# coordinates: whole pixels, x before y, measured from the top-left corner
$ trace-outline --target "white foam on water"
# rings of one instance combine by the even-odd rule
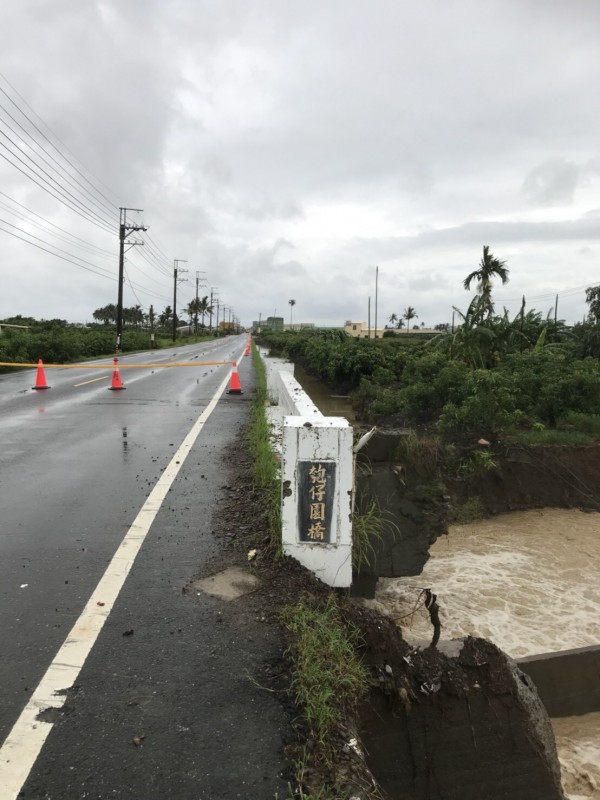
[[[506,514],[468,525],[451,527],[448,536],[440,537],[430,550],[430,558],[420,576],[379,580],[375,604],[398,621],[408,641],[421,641],[431,637],[432,629],[428,614],[423,605],[412,615],[421,588],[429,586],[438,596],[443,638],[458,638],[469,634],[490,639],[514,658],[540,653],[575,648],[600,643],[600,513],[587,514],[576,510],[544,509]]]
[[[553,719],[552,721],[561,768],[563,787],[569,800],[600,800],[600,712],[581,716]]]
[[[430,549],[430,559],[419,577],[380,579],[373,605],[393,617],[402,628],[403,635],[409,642],[421,644],[431,639],[433,629],[419,593],[426,586],[437,594],[443,639],[452,639],[472,635],[489,639],[514,658],[600,644],[600,514],[561,509],[544,509],[509,513],[468,525],[451,527],[448,536],[441,537]],[[600,718],[599,714],[552,720],[561,767],[564,788],[569,800],[600,800]]]

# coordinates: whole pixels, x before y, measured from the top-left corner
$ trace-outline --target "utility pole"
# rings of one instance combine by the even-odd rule
[[[196,271],[196,294],[195,298],[196,302],[196,307],[198,306],[199,296],[199,283],[204,287],[206,286],[206,278],[200,278],[200,274],[205,275],[205,271]],[[198,324],[198,311],[196,311],[195,316],[195,334],[197,334]]]
[[[150,345],[152,349],[154,346],[154,317],[155,317],[153,304],[151,304],[149,309],[149,313],[148,318],[150,330]]]
[[[178,282],[182,282],[188,279],[178,278],[178,263],[187,263],[187,260],[179,259],[174,259],[174,290],[173,313],[172,338],[174,344],[176,340],[177,315],[176,311],[177,307],[176,303],[177,301],[177,286]],[[187,272],[187,270],[181,270],[181,272]]]
[[[374,329],[375,327],[374,334],[374,338],[377,339],[378,335],[377,331],[378,301],[378,275],[379,269],[377,265],[376,269],[375,292],[375,310]]]
[[[213,326],[212,324],[213,316],[213,306],[216,300],[218,302],[218,297],[217,293],[218,291],[218,287],[211,287],[210,302],[209,330],[212,335]]]
[[[116,353],[122,352],[123,305],[124,262],[125,247],[126,243],[130,247],[143,245],[143,241],[138,241],[126,242],[126,238],[130,232],[141,231],[146,231],[147,227],[140,225],[127,225],[126,211],[143,212],[143,210],[139,209],[120,207],[119,242],[119,265],[118,288],[117,316],[116,325]]]

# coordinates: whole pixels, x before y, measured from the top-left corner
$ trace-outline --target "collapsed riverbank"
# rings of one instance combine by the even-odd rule
[[[482,784],[490,798],[501,797],[500,786],[510,786],[510,797],[525,800],[562,800],[558,763],[549,722],[535,691],[508,657],[484,639],[471,638],[449,651],[444,647],[418,649],[405,641],[398,627],[388,618],[366,608],[346,594],[332,592],[289,558],[275,557],[266,530],[265,508],[259,493],[250,489],[251,458],[237,449],[232,458],[231,501],[220,510],[217,530],[229,544],[225,558],[249,569],[259,581],[244,598],[243,612],[261,620],[267,625],[281,625],[281,611],[300,600],[321,612],[333,601],[336,605],[341,631],[356,631],[355,650],[368,674],[367,694],[359,704],[356,697],[341,698],[340,716],[330,732],[325,747],[311,735],[311,725],[299,715],[287,745],[292,768],[294,797],[333,800],[389,798],[396,800],[433,800],[444,797],[479,800]],[[272,669],[273,680],[264,687],[277,692],[283,702],[295,705],[297,673],[294,658],[296,642],[291,634],[288,653]],[[457,736],[462,743],[462,758],[455,759]],[[210,564],[210,571],[218,570],[219,564]]]

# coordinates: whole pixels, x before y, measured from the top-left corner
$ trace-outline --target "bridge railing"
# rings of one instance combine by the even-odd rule
[[[313,572],[322,582],[335,587],[350,587],[352,580],[353,429],[345,418],[324,416],[293,376],[293,365],[280,359],[267,358],[261,353],[266,367],[268,391],[271,401],[268,415],[272,424],[274,445],[281,455],[282,519],[282,543],[284,551]]]

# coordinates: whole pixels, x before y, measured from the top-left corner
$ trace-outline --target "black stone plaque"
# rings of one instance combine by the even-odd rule
[[[333,512],[336,471],[336,463],[331,461],[300,461],[297,466],[298,472],[298,503],[299,537],[300,541],[318,544],[326,544],[331,542],[331,528]]]

